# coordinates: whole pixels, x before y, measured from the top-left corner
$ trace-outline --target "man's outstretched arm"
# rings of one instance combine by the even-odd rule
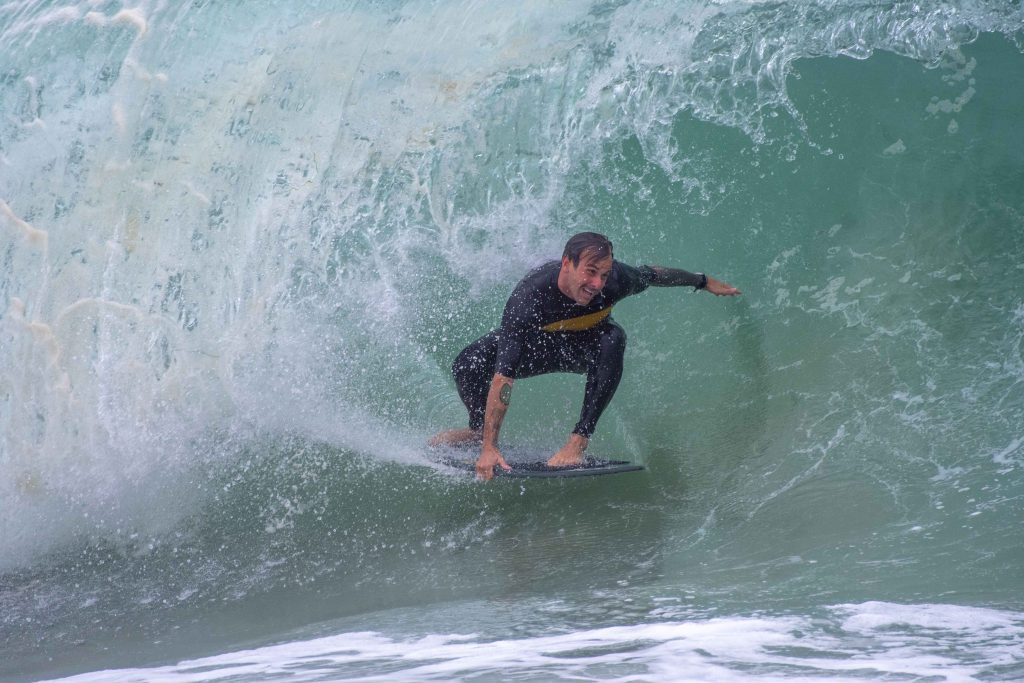
[[[482,437],[483,441],[480,455],[475,467],[478,478],[486,481],[491,479],[494,475],[494,466],[499,466],[507,471],[511,469],[498,449],[498,437],[503,420],[509,404],[511,391],[514,380],[497,372],[492,379],[486,403]]]
[[[700,289],[704,289],[718,296],[732,296],[741,294],[740,290],[714,278],[700,273],[693,273],[680,269],[669,268],[658,266],[650,267],[653,276],[650,281],[651,286],[667,287],[680,286],[690,286]]]

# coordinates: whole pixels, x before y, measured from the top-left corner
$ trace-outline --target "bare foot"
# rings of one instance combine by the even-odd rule
[[[547,465],[551,467],[564,467],[582,464],[584,457],[584,452],[589,442],[589,439],[574,433],[570,437],[566,444],[551,458],[547,461]]]
[[[481,442],[482,438],[481,432],[475,431],[469,428],[463,428],[444,431],[432,437],[428,442],[428,446],[432,447],[447,446],[458,446],[476,442],[477,443]]]

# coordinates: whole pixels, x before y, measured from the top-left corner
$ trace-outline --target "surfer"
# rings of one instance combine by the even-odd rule
[[[565,445],[546,462],[550,466],[570,466],[580,462],[600,416],[614,395],[622,374],[626,333],[610,316],[613,305],[624,298],[644,291],[649,287],[690,286],[720,296],[740,295],[740,290],[704,274],[656,266],[631,267],[614,260],[612,243],[600,233],[584,232],[572,236],[566,244],[560,261],[552,261],[530,271],[514,290],[505,306],[500,327],[468,345],[451,366],[459,395],[469,413],[469,428],[444,431],[431,439],[431,445],[454,445],[481,440],[481,451],[475,467],[478,477],[486,481],[493,477],[495,466],[510,469],[498,447],[498,435],[509,404],[514,380],[555,372],[583,373],[587,376],[581,416]]]

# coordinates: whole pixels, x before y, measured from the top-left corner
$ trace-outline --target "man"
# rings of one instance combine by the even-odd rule
[[[623,298],[644,291],[649,286],[691,286],[721,296],[739,295],[739,290],[704,274],[662,267],[630,267],[614,260],[611,242],[603,235],[586,231],[569,238],[560,261],[552,261],[531,271],[515,288],[504,309],[501,326],[466,347],[451,366],[459,394],[469,413],[469,428],[445,431],[432,438],[431,445],[454,445],[483,439],[476,467],[477,476],[485,481],[493,478],[495,466],[510,469],[497,446],[499,431],[510,402],[514,380],[558,371],[586,374],[587,378],[581,416],[566,444],[547,463],[550,467],[579,464],[600,416],[610,401],[621,379],[626,337],[624,330],[610,318],[612,306]]]

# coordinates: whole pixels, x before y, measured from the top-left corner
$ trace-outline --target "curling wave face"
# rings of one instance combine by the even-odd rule
[[[1018,3],[652,2],[520,2],[514,10],[463,3],[305,4],[14,2],[0,8],[0,561],[5,641],[21,648],[39,634],[28,623],[68,621],[83,603],[95,608],[111,638],[120,622],[163,634],[195,610],[212,614],[228,603],[253,622],[244,604],[295,602],[278,616],[289,627],[373,608],[430,602],[512,586],[689,579],[701,591],[786,603],[821,594],[829,604],[951,595],[985,604],[1019,594],[1021,498],[1024,308],[1022,161],[1022,11]],[[652,291],[615,309],[630,337],[625,378],[593,446],[644,463],[652,475],[609,491],[585,485],[554,498],[547,489],[482,491],[428,467],[421,445],[430,433],[465,420],[447,369],[461,347],[493,326],[512,284],[530,267],[559,253],[566,235],[585,228],[607,233],[620,258],[718,273],[746,292],[738,302]],[[578,415],[580,385],[545,377],[519,387],[505,437],[547,448],[563,439]],[[594,557],[597,575],[564,569],[567,555]],[[516,578],[492,570],[495,555],[515,564]],[[399,585],[384,604],[361,591]],[[308,597],[311,585],[337,598],[330,606]]]

